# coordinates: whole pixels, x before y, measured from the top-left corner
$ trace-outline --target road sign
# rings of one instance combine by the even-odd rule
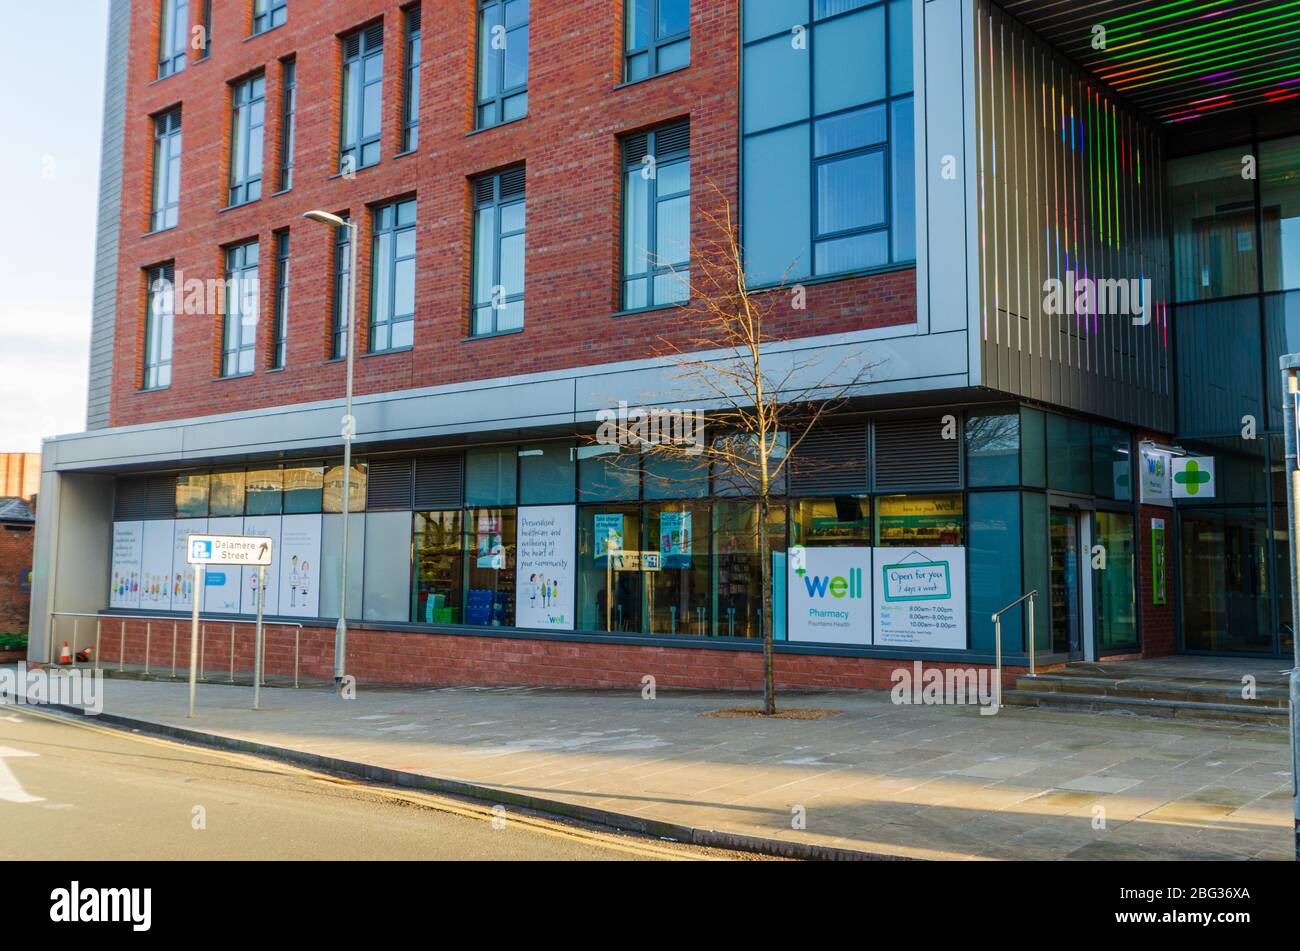
[[[272,542],[270,538],[255,536],[221,536],[196,534],[188,536],[188,563],[192,565],[223,565],[268,566],[272,564]]]

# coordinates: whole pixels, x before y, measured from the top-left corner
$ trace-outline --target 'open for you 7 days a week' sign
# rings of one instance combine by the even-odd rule
[[[874,593],[875,645],[943,649],[964,649],[966,645],[966,553],[964,548],[941,547],[913,549],[875,549],[877,580]]]

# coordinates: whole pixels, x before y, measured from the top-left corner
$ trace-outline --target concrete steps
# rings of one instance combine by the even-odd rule
[[[1107,673],[1068,668],[1063,672],[1018,677],[1014,690],[1006,692],[1004,699],[1008,705],[1031,706],[1143,715],[1170,718],[1189,718],[1262,724],[1287,729],[1289,721],[1288,691],[1274,686],[1257,686],[1254,698],[1242,697],[1242,686],[1231,681],[1209,682],[1203,680],[1153,679],[1115,677]]]

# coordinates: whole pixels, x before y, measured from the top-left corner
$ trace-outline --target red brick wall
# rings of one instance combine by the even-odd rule
[[[423,5],[420,150],[399,158],[403,35],[402,9],[396,0],[349,0],[291,4],[286,26],[246,40],[248,0],[213,0],[213,53],[177,75],[156,82],[158,0],[133,0],[112,425],[126,425],[334,397],[342,391],[343,366],[327,361],[333,237],[328,228],[299,218],[308,209],[347,211],[362,222],[359,326],[365,327],[369,286],[369,207],[407,194],[418,197],[416,344],[411,352],[364,357],[357,365],[357,393],[373,393],[651,356],[660,337],[690,339],[670,310],[612,319],[618,304],[620,182],[617,135],[688,115],[691,122],[696,241],[702,236],[698,212],[711,201],[710,181],[735,204],[738,174],[738,0],[693,3],[690,68],[621,89],[621,0],[579,0],[535,5],[532,10],[528,118],[472,135],[474,0],[427,0]],[[236,381],[214,379],[220,319],[177,315],[171,389],[139,393],[145,301],[143,268],[173,259],[180,277],[221,279],[221,247],[254,238],[261,242],[262,289],[256,377]],[[470,177],[522,162],[527,166],[528,216],[526,329],[522,334],[467,341],[470,276]],[[350,180],[332,177],[338,166],[339,35],[381,17],[385,27],[383,160]],[[795,337],[912,322],[915,316],[915,271],[905,270],[808,288],[807,310],[778,317],[771,328],[776,337]],[[259,69],[266,73],[264,197],[248,206],[226,211],[229,83]],[[180,227],[146,236],[152,160],[152,115],[179,104],[184,108]],[[287,369],[269,372],[274,230],[291,228],[292,276]],[[282,58],[296,56],[298,91],[294,188],[277,197]]]
[[[654,676],[657,688],[759,690],[764,682],[761,652],[718,650],[387,631],[359,628],[349,630],[348,671],[364,684],[477,685],[483,686],[524,685],[640,689],[643,676]],[[900,667],[913,670],[911,660],[776,654],[777,683],[782,688],[849,689],[890,689],[892,672]],[[124,655],[128,664],[143,665],[147,640],[151,673],[168,674],[173,664],[173,622],[153,621],[149,633],[144,621],[104,617],[100,638],[101,662],[111,666]],[[302,631],[299,646],[301,679],[318,681],[332,679],[334,630],[313,627]],[[202,642],[203,669],[209,681],[229,678],[231,655],[230,625],[205,621]],[[294,675],[294,628],[268,625],[266,641],[266,672],[275,678]],[[252,670],[253,626],[235,626],[235,669],[242,674]],[[190,622],[175,621],[175,661],[177,672],[188,671]],[[1004,682],[1009,686],[1023,669],[1004,668]],[[84,628],[79,649],[93,642],[93,633]],[[925,663],[925,669],[967,666]]]
[[[34,532],[30,526],[12,526],[0,523],[0,633],[14,633],[28,630],[30,607],[30,594],[19,594],[19,575],[32,567],[33,555]]]
[[[1177,593],[1174,583],[1174,563],[1176,556],[1173,545],[1174,533],[1174,509],[1145,505],[1140,507],[1138,523],[1138,543],[1137,547],[1139,566],[1138,606],[1141,619],[1142,654],[1148,658],[1175,653],[1177,648],[1174,615],[1174,603]],[[1165,520],[1165,587],[1166,603],[1161,606],[1153,604],[1153,570],[1151,524],[1153,518]]]

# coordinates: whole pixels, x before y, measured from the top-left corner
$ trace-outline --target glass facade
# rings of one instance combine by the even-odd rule
[[[1177,443],[1191,455],[1213,457],[1216,466],[1214,496],[1177,502],[1177,535],[1169,550],[1177,556],[1181,645],[1187,651],[1274,653],[1288,650],[1291,643],[1289,581],[1280,356],[1300,348],[1300,151],[1300,136],[1289,136],[1169,161],[1169,200],[1177,289]],[[1244,163],[1253,158],[1253,175]]]
[[[743,8],[743,222],[746,238],[746,265],[751,285],[758,286],[858,271],[915,259],[915,192],[912,51],[912,0],[747,0]]]
[[[1076,451],[1088,473],[1096,467],[1113,476],[1133,434],[1071,420],[1061,425],[1013,406],[972,412],[964,421],[966,486],[949,491],[800,493],[804,476],[772,498],[767,525],[773,600],[765,601],[758,501],[741,487],[700,467],[668,472],[660,459],[634,448],[553,439],[354,464],[351,511],[361,516],[356,523],[356,605],[365,605],[366,619],[444,626],[529,628],[543,606],[554,612],[572,596],[573,614],[556,629],[603,635],[759,639],[771,611],[775,638],[787,639],[789,549],[893,549],[893,567],[944,558],[933,550],[951,549],[965,561],[966,639],[954,647],[989,654],[995,645],[990,615],[1032,588],[1040,591],[1036,631],[1040,651],[1077,649],[1081,637],[1096,635],[1100,652],[1132,650],[1138,630],[1136,513],[1132,501],[1096,498],[1097,511],[1062,513],[1046,491],[1018,482],[1027,452],[1025,431],[1035,425],[1046,434],[1039,447],[1044,456]],[[176,518],[262,517],[342,513],[344,472],[337,460],[188,473],[176,481]],[[1110,567],[1103,577],[1085,575],[1081,549],[1086,517],[1095,519],[1092,538],[1106,549]],[[546,525],[560,525],[553,561],[543,568],[528,551]],[[327,521],[319,547],[326,578],[336,570],[339,520]],[[879,448],[882,430],[858,418],[835,437]],[[1005,653],[1016,654],[1024,647],[1022,618],[1008,616],[1003,625]],[[1095,631],[1084,630],[1086,600],[1097,604]],[[337,592],[321,588],[321,604],[334,604]],[[870,650],[869,639],[847,643]],[[1091,577],[1089,599],[1080,586]]]

